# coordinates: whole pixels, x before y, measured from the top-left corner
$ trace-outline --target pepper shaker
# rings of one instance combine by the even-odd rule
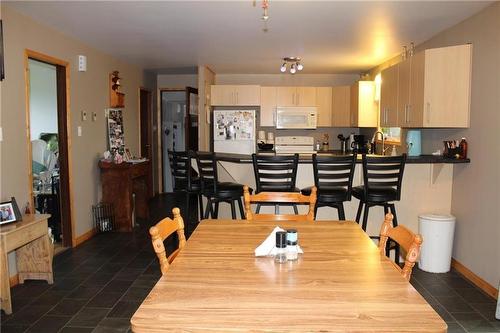
[[[275,255],[275,261],[279,263],[284,263],[287,261],[286,252],[286,236],[288,234],[284,231],[279,231],[277,232],[276,233],[276,247],[277,251]]]

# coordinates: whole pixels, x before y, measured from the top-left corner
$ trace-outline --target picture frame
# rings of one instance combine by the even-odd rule
[[[125,148],[124,160],[127,161],[129,161],[133,159],[133,156],[129,148]]]
[[[1,225],[18,221],[22,221],[22,216],[20,212],[16,201],[14,197],[12,197],[10,201],[7,201],[0,203],[0,225]]]
[[[3,81],[5,77],[4,57],[4,49],[3,30],[3,20],[0,20],[0,81]]]
[[[123,120],[122,109],[106,109],[107,117],[107,121],[108,143],[108,149],[113,155],[117,153],[123,156],[125,152]]]

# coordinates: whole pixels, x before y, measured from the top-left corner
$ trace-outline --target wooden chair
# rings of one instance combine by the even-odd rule
[[[389,237],[400,246],[406,254],[405,261],[403,268],[395,263],[392,264],[399,270],[405,279],[410,280],[411,274],[416,261],[418,259],[420,252],[420,247],[423,241],[421,234],[414,234],[412,231],[401,225],[393,227],[393,215],[389,213],[385,215],[385,219],[380,232],[379,249],[381,254],[386,255],[386,244]]]
[[[160,263],[162,275],[165,275],[168,270],[170,265],[186,243],[186,239],[184,233],[184,223],[182,217],[181,217],[179,208],[173,208],[172,212],[174,217],[173,220],[169,218],[165,218],[149,229],[150,235],[151,235],[153,248],[156,253]],[[167,257],[166,250],[164,244],[165,239],[174,233],[176,231],[178,238],[178,248]]]
[[[243,189],[245,212],[246,220],[265,220],[270,221],[274,220],[285,221],[314,221],[314,211],[317,198],[317,188],[312,186],[311,193],[309,196],[294,192],[262,192],[251,195],[249,191],[249,187],[245,185]],[[270,203],[268,202],[276,203],[299,204],[304,203],[309,204],[309,210],[306,215],[286,214],[261,214],[253,213],[251,209],[251,203]]]

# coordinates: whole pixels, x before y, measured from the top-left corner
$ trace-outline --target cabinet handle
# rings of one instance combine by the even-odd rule
[[[411,122],[410,119],[411,105],[407,105],[407,123],[410,123]]]
[[[296,105],[297,104],[296,101],[296,96],[295,95],[297,94],[293,93],[292,96],[292,105]]]
[[[430,123],[430,102],[427,102],[426,105],[427,121],[425,122]]]
[[[273,109],[272,115],[273,113],[273,125],[276,126],[276,119],[277,117],[276,112],[278,111],[274,110]]]
[[[239,94],[240,93],[236,92],[236,104],[239,104]]]
[[[300,95],[298,92],[296,96],[297,96],[297,106],[300,105]]]

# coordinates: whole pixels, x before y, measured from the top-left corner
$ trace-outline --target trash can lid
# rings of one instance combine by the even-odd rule
[[[452,215],[448,214],[422,214],[424,215],[419,215],[419,219],[434,221],[453,221],[457,219]]]

